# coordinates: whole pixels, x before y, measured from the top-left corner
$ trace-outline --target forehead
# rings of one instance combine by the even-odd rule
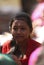
[[[14,26],[27,26],[29,25],[25,22],[27,21],[21,20],[14,20],[13,24],[11,25]]]

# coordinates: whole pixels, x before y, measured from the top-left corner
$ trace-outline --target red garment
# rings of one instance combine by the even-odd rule
[[[27,58],[26,59],[22,59],[20,60],[22,63],[22,65],[28,65],[28,60],[30,55],[34,50],[40,46],[41,46],[41,44],[31,39],[28,39],[27,42],[27,47],[26,54]],[[8,41],[3,45],[2,49],[2,53],[4,53],[4,54],[10,50],[10,41]]]

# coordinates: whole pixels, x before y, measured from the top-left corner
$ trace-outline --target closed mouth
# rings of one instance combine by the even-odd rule
[[[18,36],[20,35],[16,36],[16,38],[22,38],[24,36]]]

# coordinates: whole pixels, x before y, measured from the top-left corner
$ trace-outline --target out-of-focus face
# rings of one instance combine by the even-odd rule
[[[30,33],[30,29],[28,25],[25,21],[21,20],[15,20],[12,25],[11,32],[15,40],[19,43],[20,43],[24,41],[29,37]]]

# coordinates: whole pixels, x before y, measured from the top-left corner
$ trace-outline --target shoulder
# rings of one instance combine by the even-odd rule
[[[38,42],[32,39],[29,39],[28,42],[29,45],[37,46],[37,47],[41,46],[41,43]]]
[[[4,46],[6,46],[10,44],[11,40],[7,40],[3,45]]]
[[[27,53],[29,57],[31,53],[37,48],[43,45],[41,45],[41,44],[31,39],[29,39],[28,42]],[[30,50],[30,51],[29,52],[29,50]]]
[[[10,47],[10,42],[12,41],[9,40],[5,42],[2,47],[2,53],[7,53],[5,52],[9,51]]]

